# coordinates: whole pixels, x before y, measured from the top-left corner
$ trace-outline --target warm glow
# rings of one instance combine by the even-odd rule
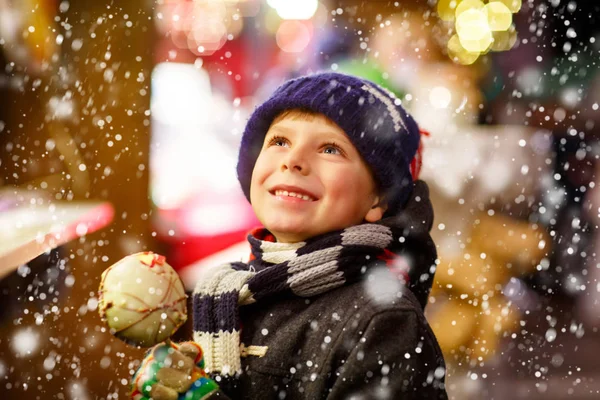
[[[485,5],[485,12],[487,13],[488,23],[492,31],[505,31],[511,27],[512,21],[512,14],[509,8],[501,2],[497,1],[495,2],[491,2]]]
[[[519,11],[522,5],[521,0],[490,0],[485,3],[481,0],[439,0],[437,4],[437,11],[440,18],[445,21],[454,21],[454,29],[456,33],[447,43],[449,56],[456,62],[465,65],[471,64],[476,61],[479,56],[490,51],[503,51],[510,50],[517,41],[516,32],[513,22],[512,14]]]
[[[517,38],[516,29],[512,25],[508,30],[504,31],[493,32],[494,41],[492,45],[491,50],[496,51],[505,51],[509,50],[513,47],[516,42]]]
[[[478,0],[463,0],[457,5],[455,13],[456,20],[463,13],[467,11],[474,10],[482,11],[484,7],[484,5],[482,1]]]
[[[194,24],[188,32],[187,35],[187,47],[195,53],[201,55],[210,53],[219,49],[225,42],[227,32],[227,28],[223,21],[218,19],[209,19],[202,24]]]
[[[282,21],[281,17],[278,15],[276,10],[272,8],[268,8],[265,13],[264,20],[264,26],[265,30],[271,34],[275,35]]]
[[[208,74],[205,70],[196,68],[191,64],[173,63],[158,63],[152,73],[151,111],[154,118],[166,124],[199,124],[198,118],[202,115],[202,111],[210,109],[211,88]]]
[[[460,64],[465,65],[469,65],[474,63],[479,57],[480,53],[476,52],[475,53],[467,51],[461,44],[458,35],[453,35],[449,41],[447,46],[449,54],[452,60]]]
[[[157,7],[155,19],[159,33],[168,35],[178,48],[188,49],[197,55],[210,55],[223,46],[229,37],[236,37],[242,30],[244,21],[242,13],[234,1],[214,0],[193,1],[179,0],[173,0]]]
[[[517,13],[521,8],[522,4],[521,0],[490,0],[490,3],[496,2],[503,3],[511,12],[512,13]]]
[[[316,0],[304,0],[300,1],[284,0],[267,0],[268,4],[277,11],[277,13],[283,20],[306,20],[313,17],[318,7],[319,2]]]
[[[473,8],[465,11],[459,14],[456,21],[456,29],[462,46],[469,52],[484,52],[489,48],[493,40],[492,33],[488,24],[487,15],[480,9]]]
[[[306,24],[299,21],[283,21],[279,27],[276,34],[276,40],[277,44],[284,52],[295,53],[303,51],[308,45],[311,39],[311,33]]]
[[[448,107],[450,103],[452,98],[450,90],[442,86],[437,86],[439,87],[434,87],[431,91],[429,95],[429,99],[432,106],[438,109],[444,109]]]
[[[437,12],[440,18],[445,21],[453,21],[455,17],[456,6],[460,3],[460,0],[439,0],[437,6]]]

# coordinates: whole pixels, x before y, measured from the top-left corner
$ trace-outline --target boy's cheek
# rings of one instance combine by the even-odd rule
[[[264,172],[264,171],[257,170],[253,175],[251,182],[251,186],[250,188],[251,196],[253,192],[259,193],[258,192],[259,190],[263,190],[265,185],[266,180],[268,177]]]
[[[250,187],[250,198],[251,204],[255,207],[261,204],[269,193],[267,191],[267,183],[266,183],[268,176],[265,176],[258,171],[253,177]]]
[[[357,196],[357,190],[361,191],[358,193],[363,193],[365,189],[363,185],[357,184],[357,180],[353,178],[355,176],[352,171],[345,169],[336,169],[335,171],[331,169],[327,170],[325,169],[320,177],[322,183],[330,194],[341,195],[348,195]],[[344,177],[347,179],[340,179],[340,177]]]
[[[265,173],[263,164],[260,159],[257,161],[253,170],[251,181],[251,185],[255,185],[260,183],[264,181],[264,177]]]
[[[255,164],[253,172],[253,179],[256,174],[257,178],[263,177],[269,171],[274,169],[274,160],[267,155],[260,155]]]

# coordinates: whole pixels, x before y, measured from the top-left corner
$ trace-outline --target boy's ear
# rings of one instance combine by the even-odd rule
[[[374,200],[373,204],[371,208],[367,213],[364,219],[368,222],[373,223],[380,220],[387,209],[387,205],[385,201],[378,196],[376,196]]]

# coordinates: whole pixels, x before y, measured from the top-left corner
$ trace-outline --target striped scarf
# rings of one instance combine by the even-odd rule
[[[414,193],[405,211],[401,215],[374,223],[367,223],[328,233],[297,243],[276,243],[272,235],[264,228],[256,229],[247,236],[252,251],[249,263],[236,262],[208,269],[200,279],[194,291],[193,300],[193,310],[194,340],[203,348],[207,373],[232,376],[241,372],[241,358],[244,347],[240,340],[240,324],[239,307],[257,302],[274,295],[288,293],[302,297],[311,297],[359,280],[371,268],[385,264],[400,276],[414,293],[424,309],[435,269],[436,250],[429,234],[433,217],[426,184],[419,197]]]

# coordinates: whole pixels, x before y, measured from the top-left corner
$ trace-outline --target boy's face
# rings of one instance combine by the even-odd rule
[[[385,206],[380,206],[376,186],[368,167],[343,130],[322,115],[318,115],[299,118],[289,115],[273,122],[265,137],[263,145],[253,171],[250,194],[252,206],[259,220],[276,238],[278,242],[298,242],[320,234],[367,222],[374,222],[380,219],[385,211]]]

